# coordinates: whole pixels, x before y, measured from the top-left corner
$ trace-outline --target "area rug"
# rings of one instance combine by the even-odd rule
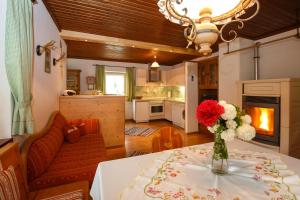
[[[149,152],[142,152],[138,151],[135,151],[127,153],[127,155],[125,156],[130,157],[142,155],[149,154]]]
[[[155,132],[158,129],[156,128],[144,128],[136,127],[133,127],[129,128],[125,128],[125,134],[131,136],[148,136]]]

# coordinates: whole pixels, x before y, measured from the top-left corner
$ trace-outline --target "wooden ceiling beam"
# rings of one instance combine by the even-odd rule
[[[159,51],[176,53],[181,54],[189,55],[202,56],[196,50],[171,46],[159,44],[144,42],[132,40],[130,40],[118,38],[86,33],[72,31],[66,30],[62,30],[60,34],[61,37],[66,40],[79,41],[85,41],[87,40],[89,42],[106,44],[118,46],[129,47],[133,47],[137,48],[144,49]]]

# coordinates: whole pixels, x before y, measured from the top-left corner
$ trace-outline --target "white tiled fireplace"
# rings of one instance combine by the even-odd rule
[[[240,107],[243,107],[248,114],[250,114],[253,120],[253,124],[257,131],[257,137],[255,138],[255,142],[261,144],[266,144],[272,146],[276,146],[279,148],[279,152],[288,155],[295,157],[300,158],[300,79],[288,79],[276,79],[256,80],[242,81],[238,82],[238,103]]]

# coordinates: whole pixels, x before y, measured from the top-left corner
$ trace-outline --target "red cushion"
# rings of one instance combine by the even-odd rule
[[[79,141],[80,139],[80,130],[76,127],[72,127],[72,128],[67,130],[65,134],[65,140],[70,143],[75,143]]]
[[[27,167],[28,179],[30,181],[36,178],[46,171],[52,161],[56,155],[60,148],[63,142],[64,138],[63,134],[62,129],[66,124],[67,123],[63,116],[59,114],[58,113],[54,120],[52,125],[47,133],[42,137],[38,139],[33,142],[28,153],[27,163]]]
[[[83,136],[87,134],[85,122],[84,124],[83,122],[81,123],[80,124],[76,126],[79,130],[80,131],[80,135]]]
[[[69,125],[73,125],[78,127],[81,124],[85,124],[85,134],[100,134],[100,127],[99,120],[97,119],[74,119],[76,120],[72,120],[68,121]]]
[[[61,148],[57,155],[46,172],[36,179],[28,183],[31,191],[69,183],[77,181],[88,180],[91,184],[93,180],[97,166],[100,162],[105,160],[106,156],[106,151],[103,139],[101,135],[94,134],[90,134],[81,137],[79,142],[72,144],[68,143],[64,143]]]

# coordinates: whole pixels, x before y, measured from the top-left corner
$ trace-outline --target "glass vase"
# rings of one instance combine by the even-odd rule
[[[213,149],[212,163],[212,167],[211,171],[215,174],[222,175],[224,175],[228,173],[228,153],[225,141],[222,139],[219,133],[215,133],[215,139]]]

